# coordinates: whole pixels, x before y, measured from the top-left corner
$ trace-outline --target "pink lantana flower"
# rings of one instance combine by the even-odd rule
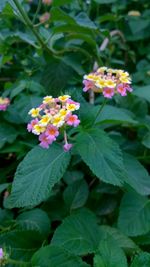
[[[81,120],[79,120],[77,115],[73,115],[69,114],[67,117],[67,120],[66,121],[68,125],[76,127],[79,125],[80,121]]]
[[[52,125],[49,125],[46,130],[45,133],[45,135],[49,141],[50,140],[55,141],[57,136],[59,135],[59,132],[57,127]]]
[[[106,87],[103,89],[103,93],[104,97],[112,99],[111,98],[113,97],[114,93],[114,88]]]
[[[126,96],[127,94],[127,89],[125,85],[123,84],[119,84],[117,87],[117,92],[122,96]]]
[[[32,132],[34,126],[38,123],[38,119],[37,118],[33,120],[32,119],[30,123],[28,123],[27,128],[28,132]]]
[[[73,145],[68,143],[66,143],[63,147],[65,152],[67,152],[71,149]]]
[[[53,140],[49,139],[48,138],[45,133],[41,133],[43,134],[40,134],[39,138],[40,144],[41,147],[46,148],[48,149],[50,144],[52,144]]]
[[[84,80],[83,81],[84,86],[83,91],[86,92],[91,89],[94,87],[92,86],[94,86],[92,81]]]

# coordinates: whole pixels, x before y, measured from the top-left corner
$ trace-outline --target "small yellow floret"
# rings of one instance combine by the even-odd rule
[[[120,77],[119,79],[122,83],[126,83],[131,84],[131,79],[130,78]]]
[[[64,95],[59,97],[58,97],[61,102],[64,102],[70,98],[72,97],[68,95]]]
[[[33,128],[33,133],[37,135],[38,135],[44,132],[45,131],[45,127],[44,127],[40,125],[36,124]]]
[[[54,103],[55,101],[55,99],[51,96],[46,96],[45,98],[44,96],[43,103],[44,104]]]
[[[106,80],[104,79],[100,79],[96,82],[96,86],[100,88],[102,88],[106,86]]]
[[[61,127],[64,123],[65,122],[63,117],[61,116],[56,115],[56,117],[55,115],[52,121],[53,125],[59,127]]]
[[[68,114],[68,110],[62,109],[59,111],[60,116],[66,116]]]
[[[29,111],[28,115],[29,114],[34,118],[39,116],[40,108],[33,108]]]
[[[44,115],[40,121],[39,122],[40,125],[43,126],[47,126],[47,125],[50,121],[52,117],[51,115]]]
[[[90,74],[88,75],[84,75],[84,79],[87,80],[92,81],[96,81],[100,78],[96,75],[94,74]]]
[[[113,88],[117,85],[116,84],[113,80],[106,80],[105,85],[107,86],[105,87]]]
[[[78,107],[74,104],[67,104],[66,107],[68,111],[74,111],[78,109]]]

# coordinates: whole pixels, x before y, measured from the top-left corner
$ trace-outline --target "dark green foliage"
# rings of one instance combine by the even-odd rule
[[[149,166],[150,156],[150,51],[150,0],[121,0],[54,0],[48,5],[39,0],[0,0],[0,7],[0,96],[10,98],[10,105],[6,111],[0,111],[0,246],[8,256],[6,267],[24,266],[43,267],[150,267],[150,170]],[[81,121],[80,126],[71,130],[67,129],[69,141],[73,146],[71,152],[64,152],[62,148],[63,136],[62,131],[57,140],[48,150],[37,146],[37,138],[27,131],[26,126],[30,119],[28,112],[31,108],[36,107],[40,104],[44,96],[49,95],[56,97],[62,94],[70,94],[73,100],[80,102],[80,108],[77,112]],[[107,102],[99,114],[104,99],[102,94],[95,94],[94,105],[88,93],[83,93],[82,88],[83,75],[91,72],[96,65],[126,70],[131,74],[133,91],[125,97],[117,95]],[[47,11],[50,15],[49,20],[41,23],[40,18]],[[0,258],[0,266],[3,266]]]

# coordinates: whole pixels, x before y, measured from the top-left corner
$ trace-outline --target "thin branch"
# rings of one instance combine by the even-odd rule
[[[34,26],[29,18],[27,14],[22,7],[22,6],[19,2],[18,0],[13,0],[13,1],[17,8],[24,20],[26,24],[30,29],[36,37],[41,46],[50,54],[52,54],[51,50],[46,46],[43,40],[37,31],[34,27]]]
[[[38,3],[37,9],[33,18],[32,22],[34,25],[34,23],[41,8],[42,2],[42,0],[39,0]]]

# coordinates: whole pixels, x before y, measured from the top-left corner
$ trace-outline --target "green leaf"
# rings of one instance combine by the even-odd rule
[[[137,96],[145,99],[146,101],[150,102],[150,86],[148,85],[144,86],[141,86],[136,88],[136,90],[132,93]]]
[[[111,240],[105,241],[106,240],[102,241],[101,241],[99,246],[98,251],[96,254],[94,258],[94,267],[127,267],[127,261],[124,253],[123,250],[118,247],[115,242]]]
[[[34,148],[28,153],[24,159],[19,165],[16,172],[14,180],[12,186],[12,191],[10,197],[8,197],[6,201],[6,205],[8,208],[17,207],[22,207],[33,206],[37,205],[50,196],[51,191],[54,185],[59,182],[63,175],[69,163],[70,158],[70,154],[63,151],[62,147],[54,143],[48,150],[42,148],[38,146]]]
[[[72,17],[74,16],[68,14],[61,9],[56,7],[51,9],[51,20],[55,22],[56,21],[62,21],[64,25],[64,23],[65,23],[73,25],[79,25],[79,26],[87,28],[96,30],[97,28],[95,24],[90,19],[85,12],[80,12],[76,17]]]
[[[135,257],[131,265],[129,266],[132,267],[149,267],[150,265],[150,253],[144,252],[140,253],[139,255],[135,256]]]
[[[67,84],[71,77],[73,73],[73,69],[68,65],[61,59],[52,58],[48,60],[48,63],[45,68],[43,72],[42,77],[41,83],[45,86],[46,90],[46,93],[49,93],[53,95],[54,96],[58,96],[58,95],[64,88]]]
[[[28,114],[29,110],[34,107],[37,107],[40,103],[41,105],[42,98],[37,96],[28,96],[23,94],[22,93],[20,97],[19,95],[19,97],[15,102],[15,106],[20,118],[25,122],[27,123],[31,118]]]
[[[117,245],[119,247],[123,249],[128,250],[132,249],[133,250],[137,250],[138,248],[136,244],[129,238],[120,231],[119,229],[111,227],[107,225],[103,225],[98,229],[100,229],[100,233],[101,239],[105,239],[109,241],[111,239],[115,240],[114,241]]]
[[[148,198],[132,193],[126,193],[122,199],[120,209],[118,221],[118,225],[122,232],[130,236],[136,236],[145,234],[149,232],[150,230],[150,201]]]
[[[18,226],[19,225],[22,229],[27,230],[33,230],[38,231],[41,235],[46,236],[49,234],[50,230],[50,220],[46,212],[38,208],[37,209],[29,210],[31,211],[26,211],[22,213],[18,216],[16,220]]]
[[[17,133],[16,129],[12,126],[9,124],[3,122],[1,123],[0,124],[0,148],[1,148],[7,143],[12,143],[16,138],[18,134]]]
[[[76,139],[76,148],[78,152],[81,156],[84,162],[88,165],[91,170],[97,177],[105,182],[116,185],[120,185],[123,184],[124,178],[124,169],[121,151],[120,150],[117,144],[109,138],[105,132],[99,129],[93,128],[79,134]]]
[[[12,230],[14,231],[6,232],[0,234],[0,247],[1,247],[5,248],[8,253],[11,249],[11,258],[13,258],[21,260],[29,260],[30,258],[37,249],[41,247],[43,240],[42,240],[40,235],[35,231],[28,231]]]
[[[141,163],[132,156],[128,154],[124,154],[123,159],[124,157],[124,164],[126,169],[127,175],[125,181],[138,193],[142,195],[149,195],[150,193],[150,177],[147,171]]]
[[[115,107],[110,105],[106,105],[103,109],[101,113],[99,115],[96,121],[96,123],[100,123],[98,122],[105,123],[129,123],[134,124],[138,123],[132,118],[134,117],[133,113],[128,111],[128,110],[121,108]]]
[[[96,219],[93,213],[85,209],[83,209],[67,217],[63,222],[56,230],[52,239],[52,245],[55,245],[63,248],[67,250],[71,253],[77,255],[86,255],[86,254],[95,252],[98,247],[100,237],[99,233],[99,229],[97,223],[96,224]]]
[[[37,251],[33,256],[31,261],[33,266],[38,267],[36,266],[45,267],[49,266],[52,267],[60,266],[63,267],[88,267],[89,265],[83,262],[79,257],[72,255],[67,251],[62,248],[61,248],[54,246],[46,246]]]
[[[88,186],[84,179],[77,181],[76,181],[68,186],[64,192],[64,196],[63,194],[64,200],[67,206],[69,206],[70,209],[75,209],[81,207],[85,204],[88,197]]]

